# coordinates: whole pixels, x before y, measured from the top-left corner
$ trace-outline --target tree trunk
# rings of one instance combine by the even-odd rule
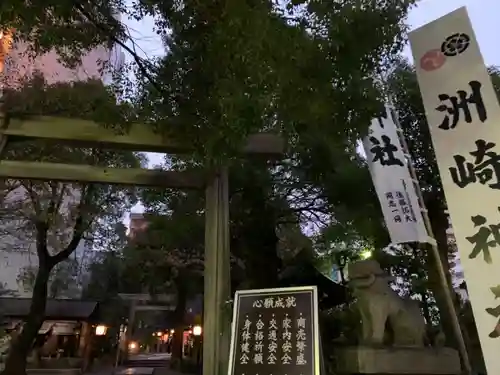
[[[5,367],[1,375],[22,375],[26,374],[27,357],[32,347],[34,341],[44,321],[45,312],[47,300],[47,289],[50,272],[50,267],[40,265],[35,280],[29,313],[25,321],[24,325],[20,334],[12,341],[10,349],[6,359]]]

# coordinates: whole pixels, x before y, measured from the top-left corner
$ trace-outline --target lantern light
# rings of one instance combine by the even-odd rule
[[[202,332],[202,327],[199,325],[195,325],[192,330],[193,335],[196,336],[201,336]]]
[[[105,335],[107,331],[107,327],[104,325],[98,325],[95,330],[95,334],[98,336],[103,336]]]

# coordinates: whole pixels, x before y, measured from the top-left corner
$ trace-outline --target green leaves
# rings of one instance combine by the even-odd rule
[[[119,11],[138,20],[148,15],[154,16],[157,31],[163,38],[168,55],[158,61],[146,61],[134,54],[134,58],[139,64],[137,80],[141,84],[139,97],[131,101],[140,103],[142,119],[151,123],[160,131],[194,144],[200,160],[232,157],[248,134],[265,129],[282,133],[288,138],[303,144],[306,149],[312,147],[308,139],[321,136],[328,144],[343,147],[347,136],[350,143],[367,127],[380,96],[374,78],[402,46],[405,17],[414,0],[395,2],[363,0],[330,1],[326,0],[284,2],[278,5],[266,0],[250,2],[239,0],[230,3],[187,1],[180,6],[178,2],[151,0],[124,4],[123,0],[70,2],[66,0],[45,2],[31,1],[28,6],[21,0],[4,0],[1,6],[0,24],[14,29],[17,37],[28,42],[36,52],[42,53],[54,48],[73,62],[88,50],[101,44],[109,44],[126,39],[123,26],[112,15]],[[104,123],[124,120],[115,113],[98,109]],[[59,108],[56,100],[50,104],[51,110]]]
[[[65,82],[60,82],[48,85],[42,72],[35,72],[34,76],[25,78],[18,89],[5,89],[5,107],[10,117],[24,117],[40,115],[53,116],[91,120],[108,127],[113,127],[120,131],[126,130],[127,123],[134,117],[132,106],[126,103],[118,103],[118,99],[113,92],[98,79],[89,79],[85,81]]]
[[[147,105],[142,114],[145,119],[154,119],[158,129],[187,142],[194,142],[199,158],[217,159],[233,156],[248,134],[266,129],[282,133],[302,150],[312,148],[311,140],[322,140],[335,147],[344,147],[347,138],[351,143],[368,125],[376,109],[379,91],[373,79],[384,62],[392,59],[392,53],[400,48],[404,29],[403,21],[411,1],[394,3],[383,1],[346,1],[340,2],[322,0],[311,2],[305,7],[299,2],[292,2],[291,6],[301,10],[287,16],[283,13],[287,4],[275,5],[267,1],[236,1],[224,5],[208,2],[186,2],[179,8],[174,2],[163,2],[158,5],[158,25],[170,27],[171,33],[165,34],[165,44],[169,51],[168,55],[156,63],[155,84],[145,83],[141,103]]]
[[[55,48],[66,53],[69,62],[100,43],[114,41],[124,37],[122,26],[111,17],[112,9],[120,9],[137,19],[152,15],[168,52],[163,58],[142,63],[129,104],[116,105],[116,98],[93,82],[59,85],[43,90],[46,85],[39,80],[19,93],[11,93],[8,105],[13,116],[23,116],[39,113],[87,118],[122,131],[131,119],[148,123],[159,131],[194,146],[195,152],[186,158],[202,166],[231,159],[233,168],[232,225],[239,237],[234,238],[235,253],[245,259],[255,273],[267,261],[277,268],[275,228],[283,223],[299,226],[302,221],[337,221],[345,231],[374,242],[382,228],[376,200],[366,166],[356,156],[357,139],[363,134],[380,105],[381,91],[376,78],[402,46],[405,16],[413,1],[357,0],[341,0],[291,1],[278,4],[270,1],[187,1],[181,2],[151,0],[133,3],[126,9],[120,0],[105,2],[32,1],[29,8],[21,0],[4,0],[0,6],[0,24],[15,28],[17,37],[29,40],[36,51],[41,52]],[[175,259],[180,260],[191,251],[199,255],[203,241],[202,211],[204,198],[196,193],[163,195],[150,191],[142,197],[149,208],[166,215],[150,228],[148,235],[153,242],[144,253],[144,264],[153,266],[169,277]],[[279,165],[244,163],[235,156],[248,135],[259,131],[273,131],[284,135],[290,146],[284,162]],[[15,154],[46,160],[92,160],[93,164],[131,165],[138,161],[125,154],[50,148],[30,145],[29,154],[18,148]],[[88,205],[94,214],[103,206],[115,216],[132,201],[132,191],[100,187],[94,195],[99,205]],[[262,261],[251,255],[258,247],[270,255]],[[111,203],[117,204],[119,209],[112,210]],[[166,251],[171,258],[161,258]]]
[[[50,268],[69,257],[73,253],[80,242],[92,243],[92,247],[112,249],[123,240],[124,230],[119,225],[125,212],[137,201],[134,187],[113,186],[99,184],[59,183],[52,181],[10,181],[17,189],[17,193],[25,194],[26,199],[8,199],[16,194],[15,189],[8,190],[2,204],[2,215],[3,235],[14,236],[18,247],[30,247],[36,238],[38,258],[50,259]],[[91,80],[86,82],[62,83],[47,85],[41,75],[36,75],[17,90],[10,90],[7,94],[9,116],[54,115],[72,118],[79,117],[93,120],[108,125],[114,125],[116,120],[123,126],[121,119],[128,116],[126,106],[116,105],[116,99],[99,81]],[[144,158],[131,152],[69,147],[51,142],[26,141],[8,143],[4,157],[8,159],[130,168],[139,167],[144,163]],[[61,278],[67,278],[60,271]]]
[[[84,53],[96,47],[124,37],[124,30],[120,23],[115,17],[116,12],[123,8],[122,0],[110,1],[88,1],[76,2],[65,0],[58,0],[44,1],[36,0],[28,2],[21,0],[3,0],[0,5],[0,24],[4,29],[13,30],[15,40],[26,43],[29,49],[37,54],[41,54],[55,49],[62,58],[70,65],[75,65],[80,59]]]

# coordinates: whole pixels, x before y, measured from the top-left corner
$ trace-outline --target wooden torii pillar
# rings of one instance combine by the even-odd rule
[[[205,174],[195,171],[186,171],[180,172],[137,169],[104,168],[91,166],[21,161],[0,160],[0,177],[18,179],[68,181],[150,186],[160,186],[179,189],[206,188],[205,233],[204,314],[204,330],[203,375],[224,375],[227,371],[230,341],[230,328],[231,312],[227,305],[230,298],[229,202],[228,173],[226,166],[221,166]],[[22,119],[10,119],[8,123],[0,124],[0,138],[7,142],[36,139],[83,147],[125,149],[144,152],[184,153],[190,149],[189,145],[181,145],[153,132],[149,126],[137,124],[131,126],[127,134],[118,134],[91,121],[45,116]],[[257,134],[249,137],[241,153],[266,155],[270,157],[278,157],[284,152],[284,142],[279,136],[272,134]]]

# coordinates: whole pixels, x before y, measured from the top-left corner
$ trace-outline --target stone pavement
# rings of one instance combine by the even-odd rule
[[[169,368],[154,368],[132,367],[126,367],[122,368],[118,368],[114,375],[186,375],[179,372],[174,371]],[[87,375],[113,375],[112,371],[108,371],[107,373],[95,374],[92,373]]]
[[[106,368],[102,368],[98,370],[85,372],[84,375],[112,375],[113,373],[113,369],[112,367],[108,367]],[[120,368],[116,369],[119,370],[120,370]],[[119,371],[115,372],[118,373],[118,372]]]
[[[118,367],[114,372],[112,368],[102,369],[98,371],[85,373],[84,375],[187,375],[176,371],[174,371],[167,367],[158,368],[140,367]]]
[[[129,360],[133,361],[152,360],[170,360],[172,354],[168,353],[151,353],[149,354],[139,354],[132,356],[130,356]]]
[[[155,368],[141,367],[129,367],[117,372],[117,375],[152,375],[157,372]]]
[[[110,367],[97,371],[84,373],[84,375],[187,375],[170,369],[169,366],[169,361],[171,357],[171,354],[165,353],[150,353],[146,354],[140,354],[131,356],[127,362],[126,366],[121,366],[114,370]]]

